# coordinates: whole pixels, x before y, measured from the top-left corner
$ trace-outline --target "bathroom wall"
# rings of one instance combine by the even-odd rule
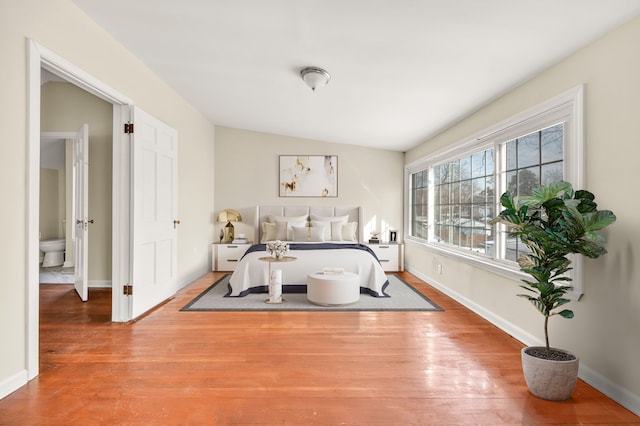
[[[65,251],[65,267],[73,266],[74,257],[73,252],[74,248],[73,235],[74,230],[73,209],[73,139],[52,141],[46,137],[41,143],[40,194],[39,226],[40,232],[40,240],[63,238],[66,242]]]
[[[62,231],[62,220],[64,216],[60,216],[61,207],[64,212],[64,204],[60,205],[60,199],[64,200],[65,189],[64,186],[60,187],[60,171],[55,169],[41,168],[40,173],[40,240],[59,238],[63,238],[64,234]]]

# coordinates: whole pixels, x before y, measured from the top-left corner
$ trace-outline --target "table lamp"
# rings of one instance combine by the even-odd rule
[[[238,222],[242,221],[241,215],[238,211],[231,209],[227,209],[220,212],[217,217],[217,222],[226,222],[226,224],[223,228],[223,234],[220,243],[231,243],[234,239],[234,227],[231,222]]]

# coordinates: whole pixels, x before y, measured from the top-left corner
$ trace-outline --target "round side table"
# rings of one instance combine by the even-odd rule
[[[279,292],[280,296],[278,297],[274,297],[274,290],[271,284],[271,267],[272,263],[289,262],[297,260],[297,258],[292,256],[285,256],[280,258],[276,258],[271,256],[259,257],[258,260],[268,262],[268,280],[267,284],[269,293],[269,299],[266,300],[265,303],[281,303],[285,301],[281,298],[282,291]]]

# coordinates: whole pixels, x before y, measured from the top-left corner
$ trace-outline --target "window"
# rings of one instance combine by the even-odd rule
[[[434,229],[434,241],[460,248],[477,251],[482,253],[486,252],[487,243],[491,235],[491,227],[488,222],[493,218],[494,206],[494,156],[493,149],[488,149],[451,161],[433,166],[434,184],[434,215],[433,219]]]
[[[564,123],[560,123],[506,142],[503,149],[506,153],[506,190],[516,195],[531,195],[534,187],[556,181],[564,180],[563,161]],[[504,258],[511,261],[516,261],[525,248],[518,244],[517,238],[505,235],[506,243],[504,254]]]
[[[421,170],[411,175],[411,197],[412,225],[410,234],[419,238],[427,239],[428,229],[428,170]]]
[[[529,195],[535,186],[563,179],[578,187],[582,186],[582,87],[578,87],[486,130],[479,135],[460,142],[406,166],[407,215],[406,240],[424,244],[427,248],[440,251],[501,272],[519,273],[519,267],[515,261],[525,248],[514,238],[510,237],[503,226],[490,223],[497,213],[500,195],[507,190],[518,195]],[[574,265],[574,271],[580,267],[578,260]]]

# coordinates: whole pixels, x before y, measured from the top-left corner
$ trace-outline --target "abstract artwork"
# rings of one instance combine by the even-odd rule
[[[279,193],[280,197],[338,197],[338,175],[338,157],[334,155],[280,155],[280,172]]]

